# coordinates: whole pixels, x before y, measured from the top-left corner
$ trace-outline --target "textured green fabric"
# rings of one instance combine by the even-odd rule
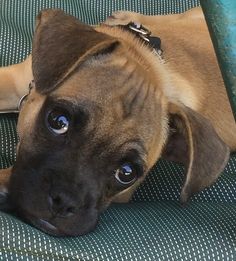
[[[100,224],[95,231],[83,237],[71,238],[57,238],[48,236],[41,232],[24,224],[20,221],[5,214],[0,216],[2,242],[0,242],[0,251],[2,260],[21,260],[20,256],[25,260],[127,260],[154,260],[220,260],[236,260],[236,242],[235,238],[236,232],[236,205],[231,203],[226,204],[214,203],[193,203],[187,208],[181,208],[178,203],[169,201],[163,201],[159,202],[135,203],[129,204],[115,205],[111,206],[101,218]]]
[[[49,236],[12,216],[4,213],[0,213],[0,260],[153,260],[236,260],[236,156],[231,158],[222,176],[215,185],[195,196],[187,208],[182,208],[179,204],[178,200],[183,179],[183,170],[182,166],[161,160],[157,164],[146,180],[136,192],[131,203],[127,204],[113,205],[101,216],[100,223],[95,231],[85,236],[72,238],[57,238]],[[59,7],[88,23],[95,24],[102,20],[113,11],[122,9],[138,11],[148,14],[159,14],[179,12],[184,11],[194,6],[198,5],[198,1],[190,0],[158,0],[148,1],[140,0],[118,1],[56,0],[52,1],[46,0],[0,0],[0,65],[6,65],[20,61],[30,52],[33,27],[35,16],[40,9],[51,7]],[[15,158],[14,150],[17,138],[15,127],[17,119],[17,115],[0,115],[0,161],[1,167],[6,167],[12,164]]]

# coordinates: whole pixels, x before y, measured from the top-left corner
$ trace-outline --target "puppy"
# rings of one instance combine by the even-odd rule
[[[40,229],[50,234],[62,236],[82,235],[94,229],[97,223],[99,215],[112,201],[127,202],[135,189],[143,180],[156,161],[161,157],[183,163],[186,168],[186,177],[181,193],[181,202],[185,204],[193,194],[211,185],[217,178],[227,163],[230,151],[236,150],[236,128],[213,48],[201,10],[197,8],[180,15],[154,16],[146,16],[129,12],[119,12],[108,18],[105,24],[94,28],[84,24],[59,10],[43,10],[38,17],[33,42],[32,54],[23,63],[0,69],[0,110],[15,110],[21,97],[28,93],[28,84],[34,79],[34,84],[21,107],[17,128],[19,136],[19,142],[17,146],[17,159],[13,167],[8,169],[0,176],[2,192],[8,191],[9,202],[23,218]],[[157,52],[139,36],[121,26],[132,21],[140,23],[161,39],[163,54]]]

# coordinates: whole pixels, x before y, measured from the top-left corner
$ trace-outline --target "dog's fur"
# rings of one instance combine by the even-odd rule
[[[88,232],[94,228],[97,222],[99,213],[112,201],[127,202],[135,189],[142,181],[150,169],[161,156],[168,159],[184,163],[186,167],[186,179],[181,192],[181,200],[184,204],[195,193],[212,184],[226,165],[230,151],[236,150],[236,128],[235,124],[207,28],[201,10],[198,8],[179,15],[155,16],[146,16],[129,12],[117,12],[107,19],[106,23],[94,28],[83,24],[74,18],[56,10],[43,11],[38,17],[32,53],[23,63],[0,69],[0,110],[8,110],[15,109],[20,97],[28,92],[27,86],[33,78],[36,86],[31,92],[20,113],[17,127],[20,139],[17,149],[17,159],[12,169],[5,170],[1,178],[2,190],[9,189],[10,202],[24,218],[48,233],[59,235],[80,235]],[[126,24],[131,21],[138,21],[162,39],[162,48],[164,52],[164,63],[139,39],[131,33],[113,25]],[[55,108],[62,108],[70,114],[71,120],[68,133],[64,135],[53,135],[47,125],[47,114]],[[128,186],[120,184],[115,178],[114,172],[126,161],[136,167],[137,174],[136,181]]]

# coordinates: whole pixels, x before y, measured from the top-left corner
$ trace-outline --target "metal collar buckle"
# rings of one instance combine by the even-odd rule
[[[129,22],[125,27],[129,29],[131,31],[137,36],[139,37],[147,43],[153,50],[153,51],[157,56],[162,63],[164,63],[163,55],[163,51],[161,48],[161,40],[160,38],[156,36],[152,36],[152,35],[151,31],[146,28],[141,24],[138,22]]]
[[[19,112],[21,108],[23,103],[30,93],[32,88],[34,87],[34,80],[32,80],[29,84],[29,90],[28,94],[25,95],[21,97],[19,101],[16,109],[1,110],[0,113],[0,114],[15,113],[19,113]]]
[[[151,35],[151,31],[150,31],[141,24],[137,22],[132,22],[127,25],[129,28],[131,30],[138,34],[142,39],[148,42],[150,42],[149,37]]]
[[[18,103],[17,109],[19,112],[21,108],[23,104],[23,103],[26,99],[35,85],[34,84],[34,80],[32,80],[29,84],[29,90],[28,94],[26,94],[20,98],[19,102]]]

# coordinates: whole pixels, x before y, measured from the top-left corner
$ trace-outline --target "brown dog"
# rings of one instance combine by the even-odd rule
[[[18,124],[18,131],[20,139],[17,149],[17,159],[12,169],[5,170],[1,182],[3,190],[9,189],[9,201],[26,220],[48,233],[56,235],[79,235],[89,232],[95,227],[100,212],[106,208],[111,201],[126,202],[151,168],[161,155],[169,159],[184,163],[187,171],[186,178],[181,194],[181,201],[185,204],[191,195],[212,184],[224,168],[229,158],[229,150],[236,150],[236,127],[204,19],[200,9],[196,9],[181,15],[159,16],[148,16],[127,12],[118,12],[108,19],[105,24],[95,28],[82,24],[74,18],[56,10],[43,11],[38,17],[34,39],[32,55],[23,63],[0,69],[0,110],[14,110],[22,96],[28,92],[28,84],[34,78],[35,84],[20,112]],[[159,56],[137,36],[117,24],[126,24],[132,21],[138,21],[162,39],[163,58]]]

